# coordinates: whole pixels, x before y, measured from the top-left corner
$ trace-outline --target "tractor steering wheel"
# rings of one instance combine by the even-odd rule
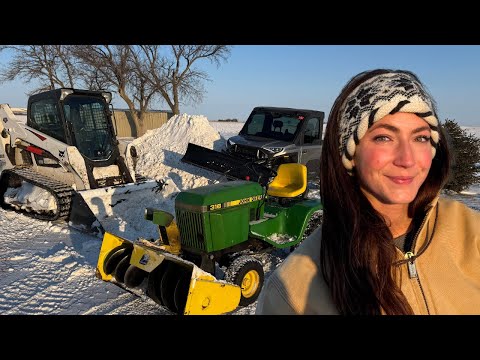
[[[246,164],[252,171],[254,173],[258,176],[258,181],[262,187],[266,187],[277,175],[277,171],[269,166],[263,165],[268,161],[265,159],[256,159],[251,162]]]

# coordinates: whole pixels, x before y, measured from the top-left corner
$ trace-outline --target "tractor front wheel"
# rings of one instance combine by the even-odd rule
[[[263,285],[264,279],[264,271],[262,263],[257,259],[251,256],[243,255],[233,260],[231,264],[228,267],[225,273],[225,279],[226,281],[237,285],[241,287],[241,298],[239,304],[241,306],[248,306],[257,300]]]

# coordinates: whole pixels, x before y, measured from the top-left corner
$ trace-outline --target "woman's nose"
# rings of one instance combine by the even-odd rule
[[[397,146],[394,163],[396,166],[405,167],[410,167],[414,165],[415,164],[414,157],[414,152],[411,144],[407,141],[400,141],[399,145]]]

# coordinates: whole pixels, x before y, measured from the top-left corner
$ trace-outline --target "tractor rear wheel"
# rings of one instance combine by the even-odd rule
[[[242,306],[248,306],[257,300],[263,285],[264,279],[264,271],[262,263],[257,259],[251,256],[244,255],[234,259],[225,272],[225,279],[226,281],[237,285],[241,287],[241,297],[239,305]]]

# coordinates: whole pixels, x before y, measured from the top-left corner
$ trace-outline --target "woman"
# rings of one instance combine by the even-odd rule
[[[441,188],[448,179],[450,150],[438,119],[435,104],[416,75],[408,71],[379,69],[361,73],[350,80],[335,101],[328,120],[321,158],[320,194],[324,208],[322,226],[313,233],[275,270],[266,283],[257,303],[256,314],[480,314],[480,214],[461,203],[439,197]]]

